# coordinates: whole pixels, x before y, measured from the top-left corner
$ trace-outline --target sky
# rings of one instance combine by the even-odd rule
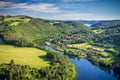
[[[31,16],[31,17],[47,19],[54,20],[116,20],[120,19],[120,0],[0,0],[0,15],[13,15],[11,16],[22,15]]]

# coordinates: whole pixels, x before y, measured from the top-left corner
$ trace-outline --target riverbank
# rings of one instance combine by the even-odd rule
[[[118,79],[114,76],[112,75],[115,75],[112,69],[108,69],[101,67],[100,69],[99,66],[92,64],[89,60],[81,58],[80,59],[76,58],[71,58],[68,56],[67,55],[68,60],[75,66],[76,75],[75,80],[116,80]],[[45,48],[49,50],[58,52],[59,54],[64,55],[64,52],[62,51],[56,50],[49,46],[45,46]]]

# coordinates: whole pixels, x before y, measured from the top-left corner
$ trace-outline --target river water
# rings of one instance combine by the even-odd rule
[[[67,56],[70,62],[75,66],[76,74],[75,80],[118,80],[115,76],[113,72],[114,71],[110,69],[109,71],[107,70],[103,70],[98,67],[99,66],[94,65],[89,61],[86,59],[81,58],[81,59],[74,58],[74,59]],[[52,51],[55,51],[62,55],[64,55],[64,52],[56,50],[48,46],[44,46],[46,47],[44,48]]]

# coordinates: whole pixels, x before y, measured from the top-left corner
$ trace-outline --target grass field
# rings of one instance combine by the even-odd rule
[[[29,22],[31,20],[28,18],[24,19],[21,19],[25,22]]]
[[[8,18],[4,18],[4,21],[17,21],[15,20],[19,21],[28,22],[30,21],[30,18],[21,19],[20,17],[10,17]]]
[[[94,33],[98,34],[103,32],[103,30],[93,30]]]
[[[11,21],[17,20],[21,20],[19,19],[21,18],[17,17],[12,18],[14,17],[10,17],[8,18],[4,18],[4,21],[10,21],[13,20]]]
[[[72,44],[66,45],[69,47],[80,48],[80,49],[91,48],[92,46],[87,43],[82,43],[80,44]]]
[[[10,24],[10,26],[16,26],[21,22],[12,22],[14,23]]]
[[[9,63],[11,59],[14,59],[15,63],[18,64],[25,65],[29,65],[34,68],[39,68],[49,66],[49,64],[50,62],[45,58],[46,52],[35,48],[30,48],[24,47],[20,48],[22,47],[18,47],[7,45],[0,45],[0,64],[3,63]]]
[[[71,44],[67,45],[68,47],[79,48],[77,49],[82,49],[93,48],[91,49],[96,50],[100,52],[99,54],[101,54],[101,55],[106,57],[110,55],[110,54],[104,51],[105,49],[101,47],[93,46],[87,43],[83,43],[79,44]],[[115,49],[110,49],[113,50]]]
[[[91,45],[87,43],[83,43],[79,44],[70,44],[66,46],[70,47],[83,49],[90,48],[100,51],[104,51],[104,48],[99,47]]]

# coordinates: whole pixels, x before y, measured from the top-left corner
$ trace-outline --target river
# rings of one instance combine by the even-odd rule
[[[71,63],[75,66],[76,74],[75,80],[117,80],[117,77],[116,79],[114,72],[113,74],[113,70],[110,69],[109,71],[107,70],[103,70],[98,67],[99,66],[94,65],[88,60],[83,58],[79,59],[75,58],[74,59],[67,56],[67,57]],[[55,51],[62,55],[64,55],[64,52],[56,50],[48,46],[44,46],[46,47],[44,48],[52,51]]]

